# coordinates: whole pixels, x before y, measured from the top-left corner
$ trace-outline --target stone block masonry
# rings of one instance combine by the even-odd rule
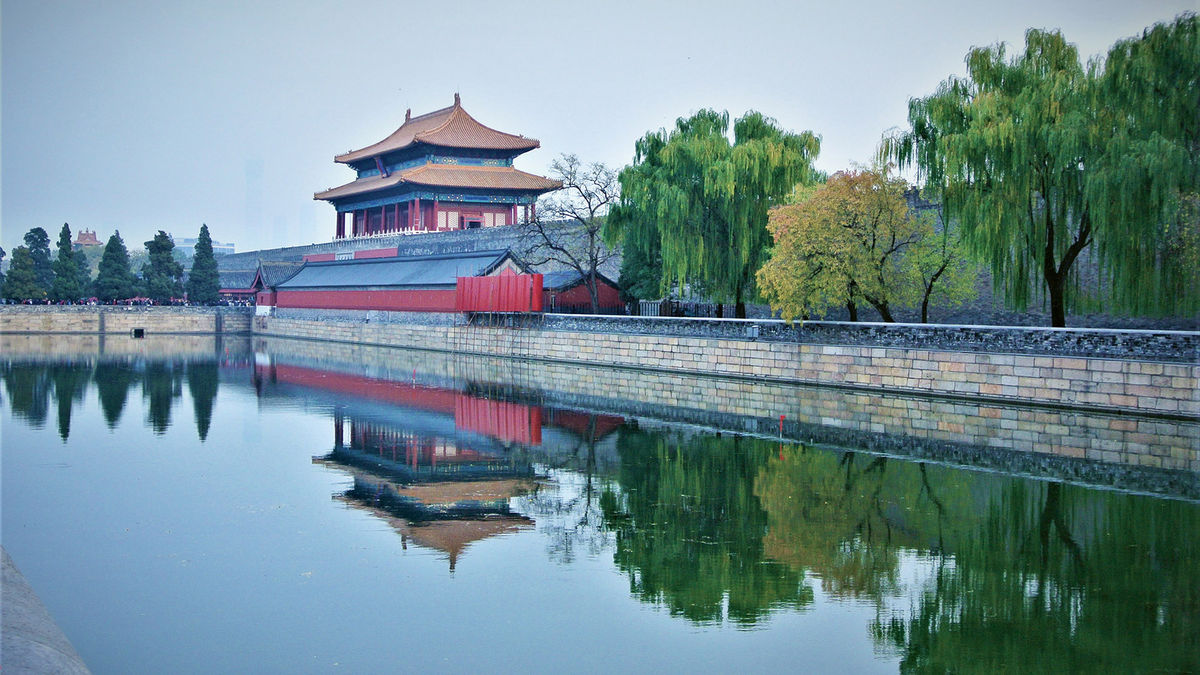
[[[1045,408],[1018,403],[986,403],[869,391],[823,388],[766,381],[494,357],[255,336],[254,351],[270,356],[271,362],[341,372],[382,380],[408,381],[415,371],[422,384],[460,390],[473,389],[507,392],[507,397],[525,403],[608,412],[774,437],[779,433],[779,415],[785,417],[782,438],[943,461],[1032,475],[1078,480],[1089,483],[1200,499],[1200,421],[1165,420],[1111,412]]]
[[[1170,352],[1156,355],[1157,333],[1137,336],[1143,341],[1124,358],[1057,354],[1043,329],[1007,329],[1006,341],[1015,345],[1022,333],[1029,353],[991,352],[979,348],[937,346],[937,327],[922,326],[926,346],[874,346],[859,344],[819,344],[760,339],[744,337],[613,331],[606,317],[569,317],[554,315],[522,327],[416,324],[383,319],[326,321],[318,318],[255,317],[255,334],[446,351],[458,353],[724,377],[754,381],[815,385],[946,398],[986,404],[1013,402],[1065,408],[1136,413],[1191,420],[1200,418],[1200,366],[1187,350],[1200,342],[1196,333],[1167,334],[1164,344],[1176,345]],[[1079,340],[1073,340],[1059,352],[1075,353]],[[1105,331],[1094,331],[1099,342],[1110,338]],[[852,331],[849,325],[837,327],[840,334]],[[666,326],[679,332],[678,323]],[[1114,331],[1122,335],[1141,331]],[[644,320],[653,329],[655,320]],[[868,324],[862,330],[877,330]]]
[[[172,334],[249,333],[254,309],[249,307],[100,306],[6,305],[0,307],[0,333],[9,334],[43,333],[128,334],[135,329],[142,329],[146,335],[159,334]]]

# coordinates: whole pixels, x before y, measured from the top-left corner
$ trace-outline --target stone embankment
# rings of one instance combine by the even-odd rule
[[[7,551],[0,548],[3,616],[0,628],[2,639],[0,646],[0,668],[5,674],[32,673],[87,674],[89,670],[28,583],[12,561]]]
[[[227,333],[249,333],[254,307],[185,307],[163,306],[112,306],[0,305],[0,333],[85,333],[92,334],[121,333],[128,334],[139,328],[146,334]]]
[[[1200,472],[1200,419],[1162,419],[1154,416],[1077,408],[1039,406],[1020,401],[982,401],[888,392],[882,389],[832,388],[752,378],[717,377],[676,371],[620,368],[565,362],[456,354],[451,352],[381,347],[350,343],[259,336],[253,338],[254,350],[269,361],[398,382],[414,377],[422,384],[458,390],[490,391],[506,400],[650,418],[736,432],[956,463],[1022,474],[1079,480],[1092,484],[1200,499],[1200,473],[1191,478],[1169,473],[1128,472],[1124,466]]]
[[[798,329],[776,321],[689,320],[549,315],[542,317],[477,317],[471,322],[416,324],[409,315],[393,320],[383,312],[364,312],[354,321],[342,313],[330,320],[315,311],[279,311],[277,315],[255,317],[255,334],[448,351],[461,353],[678,373],[933,396],[979,402],[1016,403],[1157,415],[1165,418],[1200,419],[1200,332],[913,326],[808,323]]]

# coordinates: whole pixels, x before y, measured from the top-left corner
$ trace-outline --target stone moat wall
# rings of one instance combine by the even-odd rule
[[[674,334],[612,330],[613,318],[553,316],[525,325],[415,324],[407,317],[394,321],[364,313],[360,320],[287,317],[282,314],[254,317],[254,334],[448,351],[458,353],[713,376],[947,397],[979,403],[1020,402],[1117,412],[1126,411],[1194,419],[1200,416],[1200,365],[1196,357],[1200,334],[1132,331],[1048,331],[1044,329],[1009,329],[993,336],[996,346],[971,337],[985,332],[962,327],[915,327],[871,339],[868,334],[887,331],[877,325],[852,326],[841,324],[805,337],[806,342],[786,341],[759,326],[757,340],[745,332],[757,323],[784,332],[778,322],[700,322],[730,334],[686,336],[683,324],[661,323],[669,320],[638,319],[642,324],[665,326]],[[489,317],[482,323],[503,324],[522,320],[518,317]],[[1090,349],[1105,356],[1084,356],[1079,353]],[[869,338],[875,345],[855,343]]]
[[[250,333],[254,307],[97,306],[8,305],[0,307],[0,333],[9,334],[36,333],[128,333],[140,327],[147,335],[160,334],[213,333]]]
[[[1013,402],[978,402],[879,392],[814,387],[762,380],[725,378],[675,372],[648,372],[634,369],[379,347],[359,344],[255,336],[254,351],[269,355],[273,362],[348,373],[383,380],[406,382],[415,375],[419,383],[469,391],[476,390],[532,404],[571,407],[647,417],[849,448],[922,457],[1011,471],[1064,477],[1083,471],[1079,480],[1128,487],[1116,466],[1136,466],[1200,472],[1200,421],[1175,420],[1094,410],[1045,408]],[[1188,483],[1163,491],[1200,497],[1200,477],[1166,479]],[[1111,466],[1107,470],[1093,465],[1060,464],[1065,460],[1092,460]]]

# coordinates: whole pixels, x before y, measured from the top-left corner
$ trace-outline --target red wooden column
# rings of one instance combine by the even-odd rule
[[[439,209],[439,200],[435,198],[433,203],[432,220],[432,225],[434,230],[438,229],[439,225],[438,215]]]
[[[336,213],[336,223],[335,238],[340,239],[345,238],[345,212],[339,212]]]
[[[530,206],[530,220],[536,220],[536,203],[532,203]]]

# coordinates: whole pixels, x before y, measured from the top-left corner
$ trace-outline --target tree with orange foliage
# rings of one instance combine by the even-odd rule
[[[949,291],[952,300],[966,296],[972,276],[955,237],[945,230],[936,233],[931,217],[911,213],[905,195],[908,183],[889,174],[889,167],[838,172],[823,185],[800,193],[798,203],[777,207],[770,212],[767,225],[775,243],[770,260],[758,271],[757,280],[762,293],[785,320],[823,314],[832,306],[846,305],[852,321],[858,320],[857,306],[865,302],[876,309],[883,321],[894,322],[893,312],[897,305],[913,304],[922,299],[922,321],[927,320],[928,299],[937,290]]]

